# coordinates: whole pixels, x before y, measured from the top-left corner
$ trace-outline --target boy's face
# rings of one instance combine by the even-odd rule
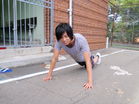
[[[59,40],[65,45],[69,45],[71,43],[71,39],[70,38],[67,34],[66,32],[61,36],[63,37]]]

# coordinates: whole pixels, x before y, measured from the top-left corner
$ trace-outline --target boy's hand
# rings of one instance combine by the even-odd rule
[[[88,82],[86,83],[82,86],[86,89],[93,88],[93,84]]]
[[[48,75],[42,79],[45,81],[52,80],[52,76],[51,75]]]

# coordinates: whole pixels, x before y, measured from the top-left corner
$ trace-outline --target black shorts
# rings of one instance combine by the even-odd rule
[[[77,62],[78,64],[85,67],[86,69],[86,62]],[[92,67],[94,66],[94,60],[93,62],[94,56],[91,56],[90,59],[91,59]]]

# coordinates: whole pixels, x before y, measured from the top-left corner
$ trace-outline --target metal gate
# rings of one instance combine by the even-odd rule
[[[1,12],[0,21],[0,47],[28,47],[37,46],[52,45],[53,43],[53,21],[54,15],[53,17],[54,11],[54,9],[53,0],[1,0],[0,3],[1,7],[0,14]]]

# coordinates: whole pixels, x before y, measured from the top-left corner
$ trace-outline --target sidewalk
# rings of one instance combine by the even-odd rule
[[[53,54],[52,51],[52,47],[50,46],[46,46],[44,47],[38,47],[26,48],[10,49],[0,50],[0,66],[5,67],[16,67],[28,65],[33,64],[43,63],[47,61],[50,61]],[[64,60],[65,58],[61,56],[59,59],[60,60]]]

